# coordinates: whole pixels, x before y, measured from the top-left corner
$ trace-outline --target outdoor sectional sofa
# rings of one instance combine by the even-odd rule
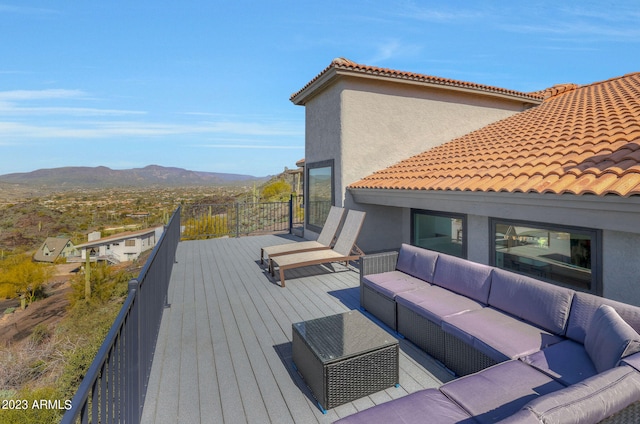
[[[553,285],[515,273],[408,245],[402,245],[400,251],[366,256],[361,259],[361,307],[423,349],[461,377],[435,389],[426,389],[354,414],[339,421],[345,423],[427,422],[432,423],[565,423],[640,422],[640,308],[619,302]]]

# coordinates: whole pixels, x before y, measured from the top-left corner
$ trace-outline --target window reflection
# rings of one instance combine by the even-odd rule
[[[325,222],[333,202],[333,163],[323,166],[315,166],[312,164],[308,166],[307,183],[308,190],[307,193],[307,208],[306,215],[308,218],[308,224],[315,227],[322,228]]]
[[[592,290],[592,265],[594,234],[588,231],[578,231],[549,228],[541,228],[534,226],[495,222],[495,258],[496,266],[552,281],[584,290]]]
[[[421,247],[459,257],[466,257],[466,252],[464,242],[464,216],[460,215],[445,215],[428,211],[414,210],[412,214],[412,244]]]

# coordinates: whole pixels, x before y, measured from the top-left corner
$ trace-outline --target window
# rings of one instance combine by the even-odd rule
[[[597,230],[527,222],[498,220],[494,219],[491,223],[494,242],[492,262],[494,266],[524,274],[578,290],[601,294],[601,232]]]
[[[464,215],[412,209],[411,220],[411,244],[417,246],[463,258],[467,257],[466,240],[466,216]]]
[[[125,241],[125,246],[128,247],[135,247],[136,245],[136,240],[134,239],[129,239]]]
[[[307,179],[307,189],[306,210],[305,214],[308,227],[315,231],[320,231],[322,228],[328,215],[330,208],[334,203],[334,161],[330,160],[306,165]]]

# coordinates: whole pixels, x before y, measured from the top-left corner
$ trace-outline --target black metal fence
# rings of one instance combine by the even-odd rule
[[[304,219],[303,197],[292,195],[289,201],[283,202],[253,202],[217,204],[201,204],[183,205],[182,210],[183,240],[202,239],[224,237],[236,237],[253,234],[291,231],[298,226],[302,227]]]
[[[122,308],[72,400],[72,407],[64,415],[61,423],[65,424],[78,423],[139,423],[144,402],[157,338],[167,294],[168,287],[177,247],[180,240],[180,223],[181,207],[174,212],[159,241],[138,277],[129,283],[129,292]]]

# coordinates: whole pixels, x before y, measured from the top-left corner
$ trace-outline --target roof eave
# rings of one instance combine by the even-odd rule
[[[326,69],[316,78],[301,90],[291,96],[290,101],[297,105],[305,105],[308,100],[309,100],[321,91],[326,86],[334,82],[334,80],[337,75],[337,70],[333,66]]]
[[[515,93],[496,91],[486,88],[469,87],[456,84],[453,80],[449,83],[443,82],[434,82],[426,80],[417,79],[406,76],[391,76],[374,73],[366,73],[358,70],[330,67],[323,71],[320,75],[301,90],[291,96],[290,100],[296,105],[304,105],[328,86],[334,83],[340,77],[347,76],[366,79],[398,83],[431,88],[435,89],[462,92],[468,94],[504,99],[512,101],[521,102],[525,105],[535,106],[543,102],[543,98],[537,98],[526,93],[519,94]]]
[[[564,210],[567,222],[552,221],[559,224],[580,226],[620,231],[626,231],[637,226],[637,211],[640,206],[640,195],[625,197],[614,195],[584,195],[541,193],[469,191],[449,190],[415,190],[364,188],[348,188],[355,202],[361,204],[422,209],[432,208],[439,210],[498,218],[525,220],[535,222],[540,221],[539,208],[556,211]],[[601,216],[607,216],[607,220],[602,220]],[[593,225],[597,220],[598,226]]]

